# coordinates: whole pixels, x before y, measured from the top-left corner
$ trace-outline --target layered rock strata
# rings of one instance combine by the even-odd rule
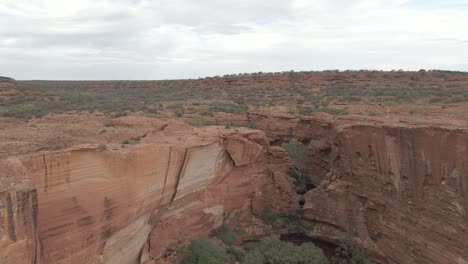
[[[79,146],[68,150],[11,158],[4,161],[4,167],[16,165],[20,169],[27,188],[19,187],[19,192],[10,187],[0,194],[2,201],[0,224],[6,240],[0,249],[2,263],[141,263],[159,258],[168,246],[180,243],[201,235],[208,235],[212,229],[224,222],[246,222],[251,218],[254,206],[260,212],[264,203],[263,192],[270,181],[268,170],[269,145],[265,135],[259,131],[249,131],[237,132],[216,130],[216,133],[203,132],[196,136],[189,136],[183,141],[171,136],[144,139],[142,143],[126,147],[118,146]],[[18,173],[13,171],[13,176],[17,177]],[[287,173],[281,172],[283,176],[287,178]],[[146,251],[141,253],[145,245]]]
[[[317,224],[309,233],[314,236],[337,241],[344,232],[353,233],[357,238],[358,243],[376,253],[376,259],[381,263],[468,263],[468,215],[468,180],[466,179],[468,171],[468,135],[466,131],[435,128],[410,128],[357,125],[338,128],[333,143],[333,165],[328,176],[319,187],[305,194],[304,218]]]

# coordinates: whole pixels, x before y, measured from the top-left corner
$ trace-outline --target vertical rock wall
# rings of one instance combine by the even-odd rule
[[[0,161],[0,175],[1,179],[0,198],[0,263],[8,264],[25,263],[40,264],[41,245],[38,239],[38,196],[37,191],[26,176],[19,160],[14,159],[9,162]]]
[[[21,174],[23,180],[29,182],[27,188],[22,185],[15,189],[8,189],[0,192],[0,231],[3,238],[0,242],[0,256],[4,263],[46,263],[50,264],[115,263],[130,264],[139,263],[146,259],[158,258],[167,246],[192,239],[200,235],[205,235],[224,221],[239,222],[251,218],[253,200],[257,201],[261,210],[264,185],[268,182],[268,141],[263,133],[255,131],[207,137],[202,140],[193,138],[186,141],[140,144],[124,148],[116,147],[104,150],[91,146],[78,147],[69,150],[4,160],[3,169],[15,165],[18,169],[7,172],[16,177]]]
[[[358,126],[350,126],[339,130],[335,140],[336,154],[334,173],[323,183],[322,188],[315,189],[306,194],[305,218],[318,223],[311,234],[331,239],[337,239],[345,232],[354,232],[362,245],[375,251],[382,263],[468,263],[468,218],[467,214],[468,206],[468,135],[466,131],[435,128],[409,128]]]

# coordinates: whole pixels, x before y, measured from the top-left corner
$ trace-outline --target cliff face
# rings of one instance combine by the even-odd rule
[[[223,222],[244,229],[250,234],[262,235],[263,230],[257,230],[262,212],[267,205],[278,211],[300,215],[311,223],[307,232],[311,236],[335,243],[346,233],[354,234],[359,245],[374,252],[376,261],[387,264],[426,263],[468,263],[468,217],[466,213],[468,209],[468,133],[464,130],[406,126],[402,124],[389,126],[335,120],[326,115],[307,118],[295,118],[271,115],[251,114],[249,118],[262,130],[206,128],[191,131],[186,127],[156,126],[155,130],[141,130],[148,135],[137,145],[83,145],[70,149],[11,157],[1,161],[0,220],[0,263],[155,263],[169,249],[196,237],[204,236]],[[287,155],[278,145],[294,137],[306,144],[309,160],[308,173],[316,187],[305,194],[302,212],[288,172],[292,166]]]
[[[383,263],[468,263],[467,242],[468,210],[468,183],[466,176],[468,169],[468,135],[466,131],[448,130],[437,128],[411,128],[379,127],[364,125],[343,127],[337,130],[334,141],[334,156],[332,172],[323,183],[321,187],[308,192],[305,197],[304,218],[318,223],[310,234],[333,240],[338,238],[344,232],[353,232],[360,240],[362,246],[372,249]]]
[[[253,114],[250,118],[256,122],[257,127],[265,131],[272,144],[278,145],[292,137],[296,138],[306,144],[309,161],[308,174],[317,187],[307,192],[304,197],[305,202],[303,217],[313,223],[315,227],[308,231],[309,235],[336,243],[346,232],[356,235],[358,244],[375,252],[376,260],[380,263],[468,263],[467,243],[468,239],[468,181],[466,177],[468,170],[468,133],[464,130],[429,127],[411,127],[402,125],[380,126],[363,122],[337,122],[326,116],[311,118],[293,118],[284,116]]]
[[[267,170],[269,146],[265,134],[250,131],[243,133],[233,133],[187,138],[185,142],[169,139],[165,142],[141,144],[124,148],[111,146],[106,150],[92,146],[77,147],[69,150],[9,159],[4,162],[10,166],[15,163],[22,170],[24,181],[31,180],[30,188],[15,192],[8,190],[1,193],[3,204],[1,225],[8,239],[0,248],[2,263],[141,263],[160,256],[169,245],[180,243],[201,235],[207,235],[212,229],[224,222],[249,222],[254,210],[261,212],[264,203],[262,191],[274,190]],[[41,248],[35,251],[34,246],[40,244]],[[29,251],[31,256],[21,255]]]
[[[25,172],[19,162],[12,161],[8,162],[0,162],[0,172],[3,177],[0,180],[1,184],[0,193],[0,263],[37,263],[40,251],[40,244],[38,238],[38,202],[37,191],[25,176]]]

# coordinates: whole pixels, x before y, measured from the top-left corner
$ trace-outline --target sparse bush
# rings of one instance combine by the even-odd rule
[[[267,223],[271,225],[274,225],[276,222],[278,218],[277,214],[274,212],[270,206],[268,206],[264,209],[263,216],[263,220]]]
[[[191,125],[197,127],[199,127],[214,124],[211,121],[206,118],[202,116],[197,116],[193,118],[189,121],[190,126]]]
[[[245,105],[241,105],[233,103],[215,103],[210,106],[209,107],[208,111],[215,112],[235,113],[241,113],[246,112],[247,108]]]
[[[333,115],[347,115],[348,113],[348,111],[344,109],[332,108],[323,108],[319,110],[322,112],[323,112]]]
[[[443,101],[443,98],[435,97],[436,98],[431,98],[429,102],[429,103],[434,104],[432,103],[436,104],[434,103],[439,103]]]
[[[370,111],[369,114],[369,116],[380,116],[383,114],[381,112],[375,111]]]
[[[298,109],[298,113],[302,115],[309,115],[317,111],[316,110],[316,109],[312,107],[308,106],[303,106],[305,107],[299,107]]]
[[[423,109],[410,109],[409,112],[409,114],[413,115],[420,114],[424,113],[426,111]]]
[[[332,260],[332,264],[374,264],[374,262],[370,259],[372,256],[371,252],[363,249],[358,248],[354,245],[352,236],[349,234],[345,234],[341,239],[339,245],[335,250],[335,256]]]
[[[249,127],[249,128],[256,129],[256,123],[252,120],[249,119],[248,123]]]
[[[288,242],[281,241],[278,236],[270,236],[262,239],[260,242],[250,245],[244,259],[243,264],[326,264],[329,262],[321,250],[311,243],[304,243],[299,246],[296,246]]]
[[[342,73],[329,76],[330,72],[320,73],[305,73],[315,78],[302,78],[303,73],[295,73],[289,76],[289,83],[273,82],[275,87],[260,80],[258,75],[241,75],[242,81],[236,80],[237,76],[225,76],[226,86],[213,83],[214,78],[199,80],[149,81],[18,81],[15,89],[17,93],[0,102],[0,116],[22,118],[40,117],[47,114],[62,113],[70,111],[85,112],[100,112],[113,116],[122,116],[133,112],[156,113],[164,109],[173,112],[177,117],[181,117],[186,113],[199,113],[204,116],[214,112],[223,112],[240,114],[247,112],[248,107],[260,106],[287,105],[298,102],[305,106],[301,114],[306,115],[320,110],[335,115],[346,114],[343,110],[328,110],[328,102],[382,102],[387,101],[410,102],[451,103],[468,102],[468,93],[461,83],[467,78],[456,73],[426,72],[427,77],[446,78],[442,87],[432,78],[423,77],[420,73],[413,73],[405,77],[406,73],[396,72],[383,73],[380,79],[378,73]],[[357,82],[346,80],[355,75],[370,75],[369,79]],[[396,80],[403,77],[407,78],[406,82],[402,79]],[[236,87],[239,83],[242,88]],[[191,106],[186,105],[187,100]],[[309,79],[319,80],[314,82]]]
[[[182,110],[175,110],[174,113],[176,117],[182,117],[184,113]]]
[[[197,239],[193,240],[183,254],[183,259],[178,263],[183,264],[223,264],[226,256],[226,252],[224,248],[220,246],[214,244],[207,239]]]
[[[227,245],[232,245],[236,239],[236,237],[233,231],[232,231],[228,225],[224,224],[222,224],[217,228],[212,231],[212,235],[216,237],[221,240],[221,241]]]
[[[293,138],[287,143],[282,144],[282,148],[284,148],[288,153],[290,157],[294,164],[294,168],[291,174],[296,181],[296,188],[298,193],[305,193],[307,185],[308,180],[307,173],[307,167],[308,159],[305,151],[305,147],[303,143]]]
[[[385,100],[382,104],[382,105],[385,109],[387,113],[387,116],[386,114],[387,120],[390,116],[390,113],[391,109],[397,105],[395,102],[387,100]]]
[[[244,250],[231,246],[226,249],[227,254],[232,257],[234,261],[241,262],[244,260],[245,254]]]
[[[123,141],[122,142],[123,145],[129,144],[133,145],[139,143],[143,137],[144,136],[135,136],[137,137],[133,137],[129,139],[127,139]]]

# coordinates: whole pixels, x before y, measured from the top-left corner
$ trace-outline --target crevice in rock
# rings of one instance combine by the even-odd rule
[[[159,203],[160,206],[162,202],[163,201],[166,189],[166,187],[169,171],[170,166],[171,162],[172,150],[172,146],[169,147],[168,161],[165,172],[164,182],[163,184],[163,188],[161,196]]]
[[[177,194],[177,191],[180,181],[185,165],[187,156],[188,149],[185,149],[184,152],[182,160],[181,165],[178,172],[177,177],[175,188],[175,190],[171,198],[170,205],[172,204]]]
[[[15,241],[17,240],[16,233],[15,219],[14,215],[12,198],[10,193],[8,193],[7,196],[6,200],[7,204],[7,212],[8,226],[9,238],[11,241]]]
[[[48,190],[48,169],[46,161],[46,156],[44,153],[43,158],[44,174],[45,185],[44,186],[45,192],[49,191]]]

